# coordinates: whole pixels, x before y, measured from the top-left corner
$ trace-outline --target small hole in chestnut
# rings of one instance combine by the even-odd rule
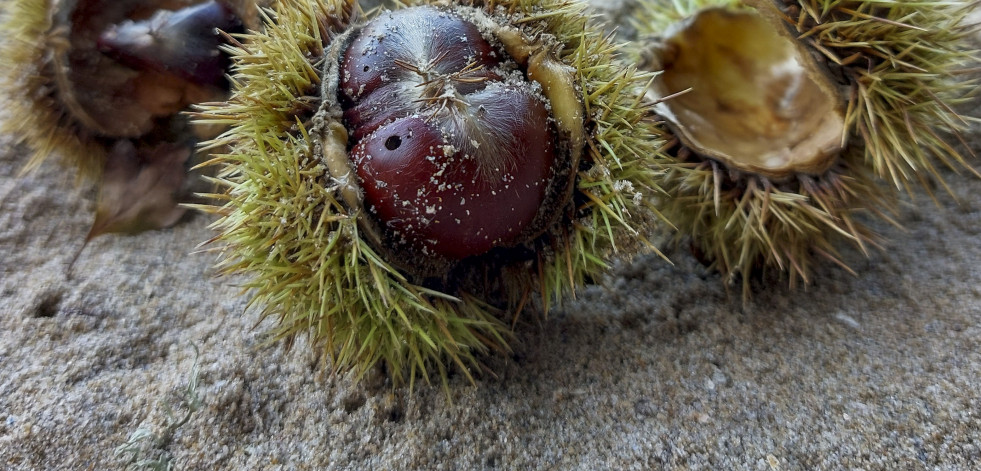
[[[402,142],[401,137],[394,135],[385,140],[385,145],[386,149],[391,150],[396,150],[401,146]]]

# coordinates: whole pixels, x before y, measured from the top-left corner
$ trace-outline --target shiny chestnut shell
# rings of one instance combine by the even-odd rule
[[[555,162],[555,134],[545,99],[481,33],[476,26],[455,13],[428,7],[416,7],[386,13],[368,23],[354,38],[342,58],[339,89],[345,124],[351,138],[350,156],[361,184],[366,207],[382,228],[387,242],[422,255],[433,255],[457,260],[524,242],[545,201]]]
[[[191,83],[224,87],[226,83],[224,76],[230,64],[228,56],[219,50],[224,41],[218,30],[231,34],[244,32],[242,21],[230,5],[223,1],[209,1],[176,10],[159,10],[150,17],[142,20],[128,20],[111,25],[100,34],[96,42],[98,49],[122,64],[137,70],[150,70],[176,76]]]

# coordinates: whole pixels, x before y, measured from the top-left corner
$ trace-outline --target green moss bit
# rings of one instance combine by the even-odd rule
[[[490,291],[505,290],[504,303],[499,305],[482,293],[457,290],[448,293],[422,286],[393,268],[359,233],[358,216],[345,203],[320,158],[313,155],[314,143],[308,133],[321,98],[317,96],[325,47],[358,15],[352,2],[340,0],[283,0],[267,15],[265,31],[245,35],[233,50],[235,91],[228,103],[200,106],[199,121],[232,127],[208,146],[215,151],[224,148],[209,164],[224,166],[216,181],[225,191],[214,195],[224,205],[204,208],[219,215],[215,224],[222,274],[244,273],[249,277],[244,287],[252,293],[251,303],[262,307],[261,316],[279,321],[272,337],[292,343],[298,334],[308,334],[314,347],[339,371],[353,370],[359,377],[376,364],[386,365],[395,385],[437,372],[446,385],[449,363],[455,364],[472,382],[471,370],[481,368],[479,357],[492,350],[507,352],[511,329],[502,319],[505,310],[517,315],[536,291],[545,309],[606,268],[609,254],[628,254],[645,245],[643,234],[647,218],[635,225],[627,221],[651,213],[648,195],[656,191],[657,170],[648,164],[662,142],[658,127],[641,119],[645,111],[631,91],[651,77],[610,65],[617,48],[587,25],[582,6],[557,0],[462,2],[492,13],[513,13],[519,23],[554,36],[566,47],[556,54],[573,68],[587,108],[588,158],[579,174],[574,218],[538,240],[539,260],[514,263],[490,274]]]

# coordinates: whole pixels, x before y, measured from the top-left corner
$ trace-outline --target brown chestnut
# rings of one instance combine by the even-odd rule
[[[509,247],[526,241],[545,201],[553,173],[555,136],[546,101],[505,56],[483,37],[477,27],[457,14],[428,6],[388,12],[368,23],[352,41],[341,63],[339,92],[352,148],[350,155],[362,187],[367,208],[383,230],[388,243],[420,254],[457,260],[484,253],[496,247]]]
[[[150,18],[139,20],[127,20],[110,26],[98,36],[97,45],[99,50],[121,63],[138,70],[151,70],[176,76],[195,84],[225,86],[224,74],[229,64],[228,56],[220,52],[219,47],[223,42],[218,30],[230,33],[242,32],[242,22],[230,5],[220,1],[210,1],[177,10],[159,10]]]

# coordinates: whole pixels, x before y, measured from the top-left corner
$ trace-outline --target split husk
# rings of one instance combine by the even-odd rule
[[[512,324],[525,308],[547,309],[605,270],[611,256],[627,256],[650,247],[643,235],[656,216],[650,204],[660,170],[652,164],[662,142],[660,127],[643,119],[646,111],[633,91],[651,77],[614,63],[617,47],[589,23],[581,5],[552,0],[406,2],[401,8],[425,4],[449,9],[470,8],[497,23],[495,38],[519,64],[537,56],[568,74],[567,93],[549,94],[557,123],[577,121],[580,131],[567,134],[562,145],[582,151],[573,172],[571,197],[555,202],[555,219],[541,235],[516,247],[505,247],[455,263],[438,276],[420,276],[399,268],[406,261],[393,259],[370,233],[369,215],[359,209],[357,191],[345,179],[344,159],[324,158],[348,150],[343,124],[314,117],[336,97],[324,96],[325,62],[332,46],[350,28],[367,20],[351,2],[336,0],[282,0],[267,14],[265,30],[242,36],[233,51],[235,92],[228,102],[201,107],[200,122],[232,126],[210,146],[232,149],[216,155],[211,163],[222,168],[217,182],[225,191],[214,196],[224,203],[204,209],[219,215],[214,225],[223,274],[245,274],[254,305],[278,324],[272,336],[291,342],[303,333],[335,370],[364,373],[376,365],[385,364],[395,385],[437,373],[446,381],[450,362],[471,379],[486,352],[508,352]],[[574,96],[576,103],[560,103],[560,96]]]
[[[167,75],[134,68],[120,62],[99,50],[99,36],[110,27],[130,20],[148,18],[156,11],[178,9],[203,2],[164,0],[150,2],[131,0],[12,0],[7,6],[1,27],[5,35],[0,54],[6,65],[0,76],[0,86],[11,109],[12,119],[2,123],[2,130],[25,142],[32,153],[25,170],[33,169],[50,157],[57,157],[82,178],[99,176],[107,156],[120,140],[132,140],[140,151],[145,147],[148,153],[161,142],[177,142],[195,138],[194,132],[183,123],[187,120],[178,114],[191,103],[221,99],[227,93],[219,87],[187,84]],[[255,17],[257,8],[255,0],[235,0],[228,2],[241,18]]]
[[[816,93],[832,99],[830,111],[820,106],[820,100],[793,102],[799,89],[779,85],[788,68],[734,67],[725,72],[769,94],[747,101],[721,83],[691,81],[690,89],[656,80],[647,95],[651,101],[663,100],[659,113],[679,140],[662,186],[671,197],[660,199],[661,210],[680,228],[679,237],[690,238],[695,253],[730,280],[769,268],[788,273],[791,285],[808,280],[817,257],[843,265],[836,249],[838,240],[847,240],[865,252],[878,238],[865,226],[869,218],[890,218],[897,188],[912,191],[916,182],[943,181],[937,166],[973,170],[965,157],[950,143],[968,128],[969,119],[953,110],[971,97],[977,86],[960,75],[977,64],[978,54],[968,40],[972,29],[964,21],[971,6],[958,2],[922,2],[801,0],[736,2],[689,0],[669,3],[649,2],[642,5],[637,56],[650,71],[673,65],[670,35],[691,24],[700,10],[718,17],[754,17],[753,23],[766,23],[774,36],[792,45],[804,73],[797,76],[814,80]],[[677,115],[698,114],[700,105],[702,117],[728,114],[730,119],[716,124],[729,141],[720,144],[691,138],[709,133],[691,132],[695,121],[678,122]],[[824,130],[827,138],[792,158],[769,159],[789,148],[773,135],[801,142],[794,134],[815,139]],[[766,107],[763,113],[755,112],[753,106],[773,98],[775,94],[791,107]],[[748,43],[732,38],[719,38],[717,46],[734,48]],[[773,141],[777,146],[760,148],[744,144],[741,132],[747,142]],[[834,129],[840,118],[843,124],[837,149]],[[659,78],[677,76],[676,71],[665,71]],[[744,297],[749,295],[749,284],[743,280]],[[714,107],[727,113],[706,113]],[[765,124],[753,127],[761,115]],[[815,127],[814,122],[833,123]]]

